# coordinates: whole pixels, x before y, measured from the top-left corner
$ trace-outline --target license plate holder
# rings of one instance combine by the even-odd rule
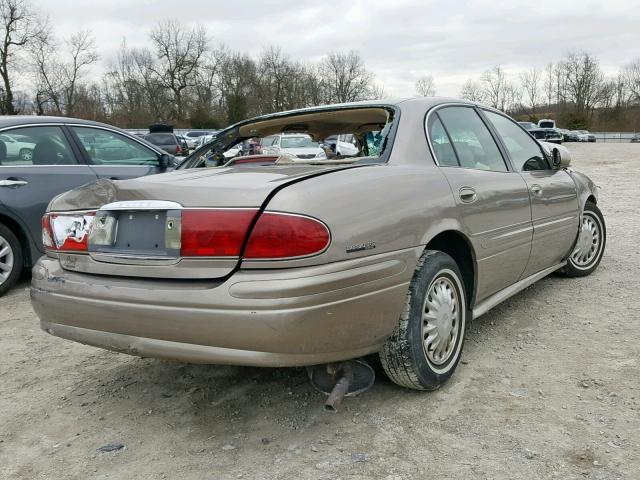
[[[89,252],[105,253],[121,255],[175,257],[179,257],[179,249],[170,248],[166,241],[168,224],[171,219],[177,216],[179,219],[179,213],[165,210],[149,211],[110,211],[102,213],[114,217],[116,231],[114,241],[111,245],[89,245]]]

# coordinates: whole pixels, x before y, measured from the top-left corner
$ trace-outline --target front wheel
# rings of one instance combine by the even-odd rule
[[[455,370],[461,356],[468,312],[465,292],[460,271],[456,263],[448,254],[438,251],[427,250],[421,258],[409,287],[404,310],[392,335],[386,342],[379,354],[382,365],[387,376],[398,385],[417,390],[435,390],[448,380]]]
[[[31,162],[33,157],[33,153],[32,149],[24,148],[20,150],[19,155],[20,159],[24,161]]]
[[[23,264],[22,257],[22,250],[18,240],[11,230],[0,223],[0,295],[3,295],[17,280],[21,272]]]
[[[606,226],[602,213],[595,203],[588,201],[585,205],[582,217],[581,228],[578,239],[573,251],[567,260],[567,264],[559,272],[568,277],[574,277],[587,276],[596,270],[602,258],[604,252],[606,241]]]

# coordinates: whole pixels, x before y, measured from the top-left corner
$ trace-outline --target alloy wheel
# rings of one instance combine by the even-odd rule
[[[14,254],[10,244],[4,237],[0,236],[0,284],[2,284],[7,280],[13,269],[14,263]]]

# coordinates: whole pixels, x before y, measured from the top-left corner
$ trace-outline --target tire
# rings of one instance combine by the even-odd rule
[[[603,215],[595,203],[588,201],[585,205],[582,220],[582,227],[575,248],[567,260],[567,264],[563,268],[559,270],[560,274],[567,277],[580,277],[589,275],[596,270],[603,256],[606,244],[606,227]]]
[[[4,225],[0,224],[0,296],[15,284],[22,271],[23,263],[22,248],[17,238],[11,230]]]
[[[33,153],[32,149],[24,148],[19,151],[19,158],[24,161],[32,161]]]
[[[387,340],[379,354],[381,363],[386,374],[397,385],[418,390],[435,390],[450,378],[456,368],[461,356],[467,322],[468,312],[463,279],[457,264],[449,255],[439,251],[427,250],[420,259],[407,293],[405,306],[398,323],[391,337]],[[449,338],[448,342],[443,345],[444,352],[438,355],[438,348],[443,338]],[[439,298],[445,302],[435,302]]]

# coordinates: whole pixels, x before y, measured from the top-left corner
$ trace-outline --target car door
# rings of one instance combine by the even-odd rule
[[[37,250],[43,254],[41,242],[41,219],[50,200],[59,194],[97,179],[96,175],[81,159],[61,125],[45,124],[46,125],[28,126],[5,129],[2,133],[14,138],[20,138],[23,145],[32,145],[33,149],[28,156],[19,150],[13,150],[0,160],[0,202],[10,215],[17,219],[26,230]],[[39,252],[32,252],[32,257],[37,258]]]
[[[534,140],[511,119],[496,112],[484,110],[483,113],[494,127],[513,165],[526,182],[529,190],[533,228],[533,235],[531,255],[523,276],[528,276],[560,263],[570,252],[579,230],[579,207],[576,186],[570,175],[564,169],[554,169],[547,158],[538,142]]]
[[[519,280],[526,266],[530,252],[532,235],[531,214],[527,185],[517,172],[511,171],[490,131],[474,108],[470,106],[447,106],[429,114],[427,119],[430,145],[436,160],[450,185],[457,207],[459,218],[474,249],[477,265],[476,303]]]
[[[134,138],[103,127],[81,125],[67,125],[78,143],[86,161],[99,178],[104,178],[118,180],[138,177],[162,172],[167,170],[160,167],[159,157],[160,153]]]

